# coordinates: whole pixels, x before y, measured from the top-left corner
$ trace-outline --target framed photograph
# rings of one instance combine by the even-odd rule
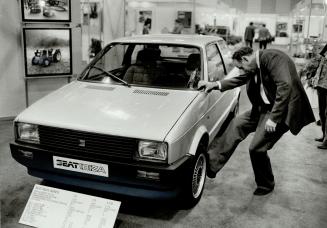
[[[191,27],[192,13],[193,12],[187,11],[178,11],[177,14],[177,19],[181,20],[184,27],[185,28],[189,28]]]
[[[143,11],[139,11],[139,16],[138,20],[140,24],[141,22],[142,28],[142,34],[149,34],[151,30],[152,24],[152,11],[148,10],[147,11],[141,10]]]
[[[22,21],[25,22],[71,22],[71,0],[21,0]]]
[[[72,61],[71,28],[23,28],[24,49],[25,65],[25,71],[26,77],[52,76],[65,75],[72,75]]]
[[[296,33],[302,33],[303,31],[303,25],[301,24],[293,24],[293,32]]]
[[[287,33],[288,28],[288,24],[285,22],[276,22],[276,37],[288,37],[288,31]]]

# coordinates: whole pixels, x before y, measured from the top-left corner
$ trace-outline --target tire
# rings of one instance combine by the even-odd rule
[[[45,66],[49,66],[50,65],[50,61],[48,59],[44,59],[43,64]]]
[[[60,52],[56,52],[53,57],[53,61],[56,62],[60,62],[61,60],[61,53]]]
[[[182,202],[183,206],[187,208],[191,208],[195,206],[199,201],[201,199],[206,179],[207,161],[203,147],[199,146],[197,153],[192,159],[186,172],[186,177],[183,188],[183,193]]]
[[[38,63],[38,61],[35,56],[33,57],[31,63],[32,61],[32,65],[37,65]]]
[[[55,0],[49,0],[49,4],[50,6],[54,6],[56,2]]]

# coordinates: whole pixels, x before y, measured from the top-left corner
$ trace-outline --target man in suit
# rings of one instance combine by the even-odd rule
[[[244,38],[246,46],[253,48],[252,47],[253,41],[255,34],[255,27],[253,26],[253,22],[250,22],[248,26],[246,27],[244,35]]]
[[[294,63],[289,56],[278,50],[271,49],[254,52],[250,47],[242,47],[233,54],[232,58],[235,66],[239,68],[242,74],[236,77],[215,82],[210,82],[200,81],[198,85],[198,89],[204,89],[207,93],[214,89],[218,89],[224,91],[246,84],[249,99],[252,104],[252,109],[234,118],[224,133],[218,140],[217,147],[210,149],[208,153],[209,163],[207,174],[208,178],[214,178],[216,174],[224,165],[228,160],[240,142],[246,138],[251,132],[255,133],[249,148],[250,156],[257,186],[254,195],[264,195],[270,193],[274,188],[275,183],[270,161],[267,151],[271,149],[276,142],[289,130],[295,135],[299,133],[302,128],[315,120],[311,107],[296,70]]]
[[[259,44],[259,48],[262,49],[266,49],[267,47],[267,45],[271,37],[271,35],[268,29],[267,29],[265,24],[263,24],[261,28],[260,27],[258,36]]]

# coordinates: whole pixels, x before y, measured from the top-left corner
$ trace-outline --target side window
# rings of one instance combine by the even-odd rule
[[[229,51],[228,47],[225,41],[223,40],[219,40],[218,43],[220,50],[222,54],[223,55],[227,55]]]
[[[218,42],[219,50],[220,50],[224,60],[224,62],[226,69],[227,73],[231,71],[234,67],[232,59],[232,54],[230,50],[225,41],[226,40],[219,40]]]
[[[136,45],[132,54],[131,59],[131,64],[135,64],[136,62],[137,54],[140,50],[144,49],[144,45]]]
[[[223,63],[220,55],[219,52],[218,48],[216,44],[209,44],[206,48],[207,61],[208,69],[208,73],[209,81],[215,81],[223,79],[224,77],[225,76]]]

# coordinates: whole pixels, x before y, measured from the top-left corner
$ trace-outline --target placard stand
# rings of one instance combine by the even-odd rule
[[[33,189],[19,221],[20,224],[36,227],[48,228],[53,227],[69,227],[73,228],[90,227],[104,227],[108,228],[114,227],[115,222],[117,217],[121,202],[104,198],[88,195],[56,188],[36,184]]]

